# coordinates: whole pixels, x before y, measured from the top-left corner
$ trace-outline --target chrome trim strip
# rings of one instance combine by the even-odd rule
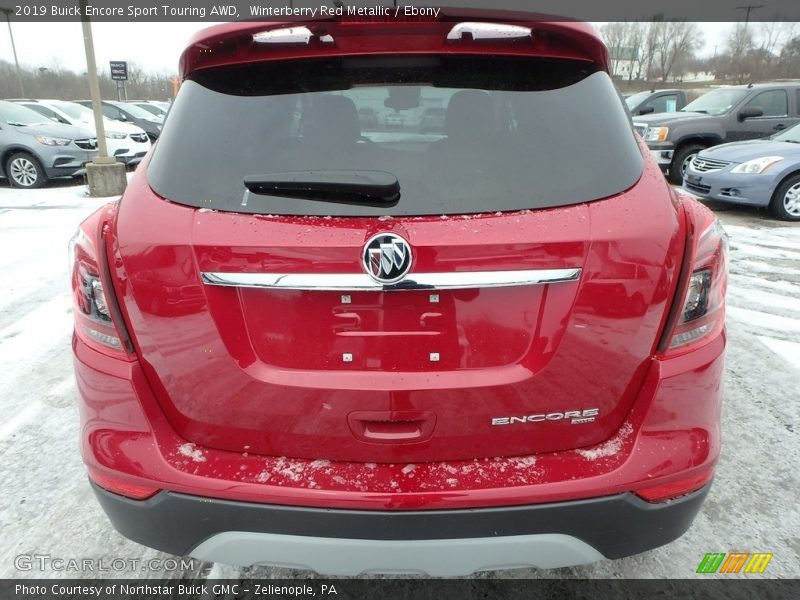
[[[235,287],[319,291],[392,291],[464,289],[532,285],[574,281],[579,279],[581,272],[580,268],[564,269],[495,271],[432,273],[411,273],[400,283],[389,285],[382,285],[374,281],[366,273],[336,274],[293,273],[289,274],[265,273],[237,273],[205,272],[201,274],[203,282],[208,285]]]

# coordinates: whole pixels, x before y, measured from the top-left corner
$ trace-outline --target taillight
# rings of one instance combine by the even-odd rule
[[[144,500],[151,497],[160,491],[159,488],[132,482],[122,478],[102,473],[94,468],[89,467],[88,472],[90,479],[98,486],[106,490],[122,496],[136,500]]]
[[[694,344],[703,342],[721,331],[725,320],[725,297],[727,286],[727,260],[728,248],[727,235],[719,222],[709,210],[693,201],[687,199],[684,204],[689,232],[682,274],[674,305],[659,350],[666,354],[681,353],[692,348]]]
[[[713,469],[708,469],[703,472],[684,477],[664,483],[655,484],[634,490],[634,493],[648,502],[655,503],[668,501],[689,494],[698,490],[708,484],[711,480],[714,473]]]
[[[102,209],[83,222],[70,242],[69,249],[75,330],[76,335],[89,346],[98,351],[107,355],[125,360],[133,360],[134,356],[132,347],[122,320],[110,282],[103,233],[106,222],[97,214],[107,212]]]

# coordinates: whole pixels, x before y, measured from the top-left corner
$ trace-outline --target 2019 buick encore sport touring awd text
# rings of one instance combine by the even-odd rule
[[[266,564],[312,569],[324,574],[421,572],[443,577],[505,567],[559,567],[627,556],[668,543],[686,532],[706,496],[720,449],[720,408],[725,338],[726,236],[709,210],[672,190],[640,141],[610,79],[608,51],[590,25],[539,20],[534,15],[493,11],[447,12],[436,19],[404,21],[324,19],[299,23],[228,23],[200,32],[180,59],[183,82],[160,138],[119,201],[103,206],[82,224],[71,245],[75,329],[73,344],[82,422],[81,447],[94,491],[116,529],[136,542],[171,553],[238,565]],[[419,122],[433,107],[446,110],[441,130],[425,132]]]

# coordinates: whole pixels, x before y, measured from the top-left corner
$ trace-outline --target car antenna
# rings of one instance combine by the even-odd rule
[[[747,86],[748,90],[749,89],[753,87],[753,83],[751,82],[749,82]]]

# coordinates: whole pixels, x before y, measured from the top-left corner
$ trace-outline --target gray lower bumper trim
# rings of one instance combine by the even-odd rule
[[[675,540],[688,529],[711,486],[669,502],[651,504],[632,494],[542,504],[468,509],[427,510],[362,510],[302,507],[221,500],[163,491],[144,501],[133,501],[93,485],[97,498],[117,531],[136,542],[177,555],[193,555],[221,562],[302,565],[331,574],[338,571],[358,572],[374,570],[382,552],[389,553],[397,563],[383,561],[382,570],[402,563],[404,571],[423,569],[430,573],[456,569],[452,566],[427,565],[415,555],[446,561],[446,553],[460,553],[466,570],[519,566],[557,566],[595,561],[599,557],[618,558],[646,551]],[[321,549],[314,554],[334,553],[337,557],[304,564],[301,557],[312,545]],[[354,560],[354,555],[364,562],[346,566],[337,562],[346,560]],[[237,552],[237,544],[249,549]]]
[[[561,534],[547,534],[476,538],[401,541],[308,537],[235,531],[218,534],[200,544],[191,553],[192,558],[240,566],[265,565],[312,570],[324,575],[339,576],[355,576],[365,573],[420,574],[443,577],[467,576],[478,571],[514,568],[556,568],[592,563],[605,558],[598,551],[577,538]]]

